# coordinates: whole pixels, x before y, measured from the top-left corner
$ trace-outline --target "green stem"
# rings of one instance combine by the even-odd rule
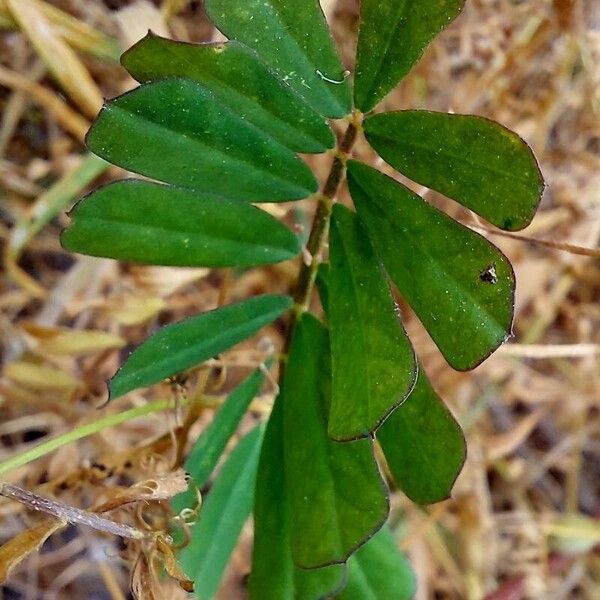
[[[360,126],[360,113],[354,113],[351,121],[336,151],[329,175],[318,200],[318,204],[306,248],[307,254],[307,260],[302,262],[294,295],[294,316],[288,332],[288,343],[293,331],[296,320],[308,309],[324,244],[328,234],[331,214],[335,198],[344,180],[346,171],[346,163],[356,139]]]
[[[79,427],[41,443],[0,463],[0,476],[10,471],[23,466],[61,447],[109,428],[140,417],[174,408],[178,401],[171,399],[169,400],[159,400],[119,413],[110,415]],[[179,405],[186,402],[179,400]]]
[[[360,128],[361,114],[357,112],[352,115],[352,119],[335,153],[330,172],[318,200],[318,204],[306,248],[310,260],[302,262],[294,295],[294,312],[287,335],[286,346],[289,344],[298,317],[307,310],[313,290],[324,244],[328,235],[330,218],[335,198],[345,178],[346,164]],[[79,427],[41,443],[26,451],[0,463],[0,476],[25,465],[59,448],[108,428],[116,426],[133,419],[175,407],[175,400],[160,400],[116,414],[105,417]],[[90,160],[92,171],[96,168],[95,163]]]

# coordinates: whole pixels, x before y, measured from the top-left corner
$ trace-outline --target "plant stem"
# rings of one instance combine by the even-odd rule
[[[61,447],[110,427],[115,426],[136,418],[173,408],[177,405],[175,400],[159,400],[119,413],[110,415],[79,427],[41,443],[0,463],[0,476],[10,471],[23,466]]]
[[[288,332],[288,344],[293,332],[296,320],[308,309],[324,244],[328,234],[330,219],[335,198],[345,177],[346,163],[356,139],[360,127],[361,119],[360,113],[355,112],[349,125],[343,137],[336,150],[330,172],[318,200],[318,204],[306,248],[308,260],[302,262],[294,295],[294,316]]]
[[[43,497],[11,484],[7,483],[0,483],[0,496],[17,501],[31,509],[49,514],[66,523],[86,525],[100,531],[130,539],[140,541],[151,538],[150,533],[126,524],[116,522],[88,511],[77,508],[49,498]]]
[[[345,178],[346,163],[357,137],[361,124],[362,115],[358,112],[354,112],[345,134],[336,149],[329,175],[318,198],[318,204],[306,248],[308,255],[308,261],[303,261],[300,268],[294,296],[294,309],[286,340],[286,347],[288,346],[298,318],[308,309],[324,244],[328,235],[330,219],[335,198]],[[173,400],[161,400],[102,418],[50,439],[0,463],[0,476],[10,471],[23,466],[61,447],[110,427],[115,426],[136,418],[165,410],[176,406]]]

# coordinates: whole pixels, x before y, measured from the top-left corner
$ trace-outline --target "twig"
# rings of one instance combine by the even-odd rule
[[[600,257],[600,248],[588,248],[568,243],[542,239],[503,231],[499,231],[473,224],[468,224],[469,228],[473,229],[480,232],[502,237],[518,240],[543,246],[577,255],[592,257]]]
[[[533,359],[566,358],[572,358],[592,356],[600,354],[600,344],[582,343],[580,344],[559,344],[555,345],[549,344],[507,344],[498,349],[498,354]]]
[[[148,533],[126,524],[118,523],[87,511],[64,504],[55,500],[43,497],[8,483],[0,483],[0,495],[18,502],[34,510],[46,513],[55,517],[62,521],[73,524],[82,524],[103,532],[129,539],[141,541],[149,537]]]

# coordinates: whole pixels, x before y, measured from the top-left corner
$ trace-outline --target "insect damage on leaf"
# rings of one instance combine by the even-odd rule
[[[490,284],[494,284],[498,283],[498,276],[495,264],[492,263],[482,270],[479,275],[479,279],[483,282],[489,283]]]

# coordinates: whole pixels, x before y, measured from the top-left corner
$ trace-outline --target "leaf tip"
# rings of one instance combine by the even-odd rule
[[[108,395],[106,400],[102,406],[104,406],[115,400],[120,398],[130,391],[132,389],[126,388],[119,384],[116,376],[111,379],[106,379],[106,384]]]

